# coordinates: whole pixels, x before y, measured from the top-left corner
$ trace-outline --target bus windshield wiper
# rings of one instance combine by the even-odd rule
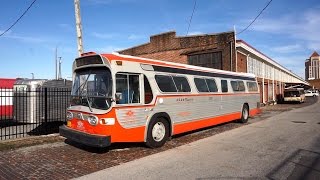
[[[80,90],[79,95],[80,97],[80,91],[81,93],[83,91],[84,87],[84,86],[87,82],[91,74],[91,70],[90,69],[88,76],[84,82],[79,86],[75,92],[78,92],[82,86],[81,92]],[[80,81],[80,80],[79,79],[79,81]]]
[[[86,93],[86,98],[88,105],[90,111],[93,112],[91,105],[89,100],[88,93]]]
[[[85,85],[87,82],[91,74],[91,70],[90,70],[88,75],[85,81],[80,85],[76,91],[77,92],[78,90],[79,92],[79,96],[82,96],[82,93],[85,87]],[[90,102],[88,95],[88,89],[87,92],[85,94],[86,102],[87,100],[88,106],[90,111],[93,112]],[[79,90],[82,86],[82,89],[79,91]]]

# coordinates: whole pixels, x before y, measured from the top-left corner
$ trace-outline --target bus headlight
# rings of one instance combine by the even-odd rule
[[[66,115],[67,120],[71,120],[73,117],[73,113],[68,111]]]
[[[89,116],[88,118],[88,122],[92,125],[97,125],[98,123],[98,118],[95,116]]]

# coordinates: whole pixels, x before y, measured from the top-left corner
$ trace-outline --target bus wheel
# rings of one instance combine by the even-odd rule
[[[242,123],[247,123],[248,122],[249,114],[249,108],[247,104],[244,104],[242,110],[241,117],[242,118],[238,121]]]
[[[167,140],[169,136],[169,125],[165,118],[160,117],[151,122],[149,126],[147,134],[147,138],[146,145],[149,147],[153,148],[157,148],[163,146]]]

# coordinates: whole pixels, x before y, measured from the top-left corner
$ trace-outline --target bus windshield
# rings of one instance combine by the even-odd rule
[[[71,106],[80,105],[89,107],[91,112],[93,108],[98,109],[106,110],[110,108],[111,104],[112,96],[112,80],[111,73],[109,69],[105,67],[97,67],[93,68],[89,68],[81,69],[76,71],[71,94],[72,96],[71,102]]]

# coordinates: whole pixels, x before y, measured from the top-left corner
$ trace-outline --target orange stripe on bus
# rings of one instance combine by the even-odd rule
[[[182,123],[174,125],[174,129],[173,134],[174,135],[190,131],[206,127],[209,127],[215,125],[232,121],[237,120],[241,118],[241,114],[240,112],[236,112],[238,113],[234,113],[220,116],[204,119],[198,120],[193,120],[192,122]],[[253,109],[251,110],[250,111],[250,116],[256,115],[256,114],[260,112],[260,109]]]
[[[259,108],[255,108],[257,109],[251,109],[249,113],[251,115],[249,116],[254,116],[260,113],[261,113],[261,109]]]
[[[194,120],[191,122],[183,123],[174,125],[174,129],[173,134],[174,135],[190,131],[198,129],[215,125],[231,121],[236,120],[241,118],[241,113],[239,112],[235,113],[230,114],[215,117],[199,120]]]
[[[212,94],[208,93],[198,94],[165,94],[156,96],[159,98],[166,97],[174,97],[189,96],[229,96],[233,95],[235,96],[246,95],[250,95],[254,94],[259,95],[259,93],[255,92],[253,93],[221,93],[217,94],[217,93]]]

